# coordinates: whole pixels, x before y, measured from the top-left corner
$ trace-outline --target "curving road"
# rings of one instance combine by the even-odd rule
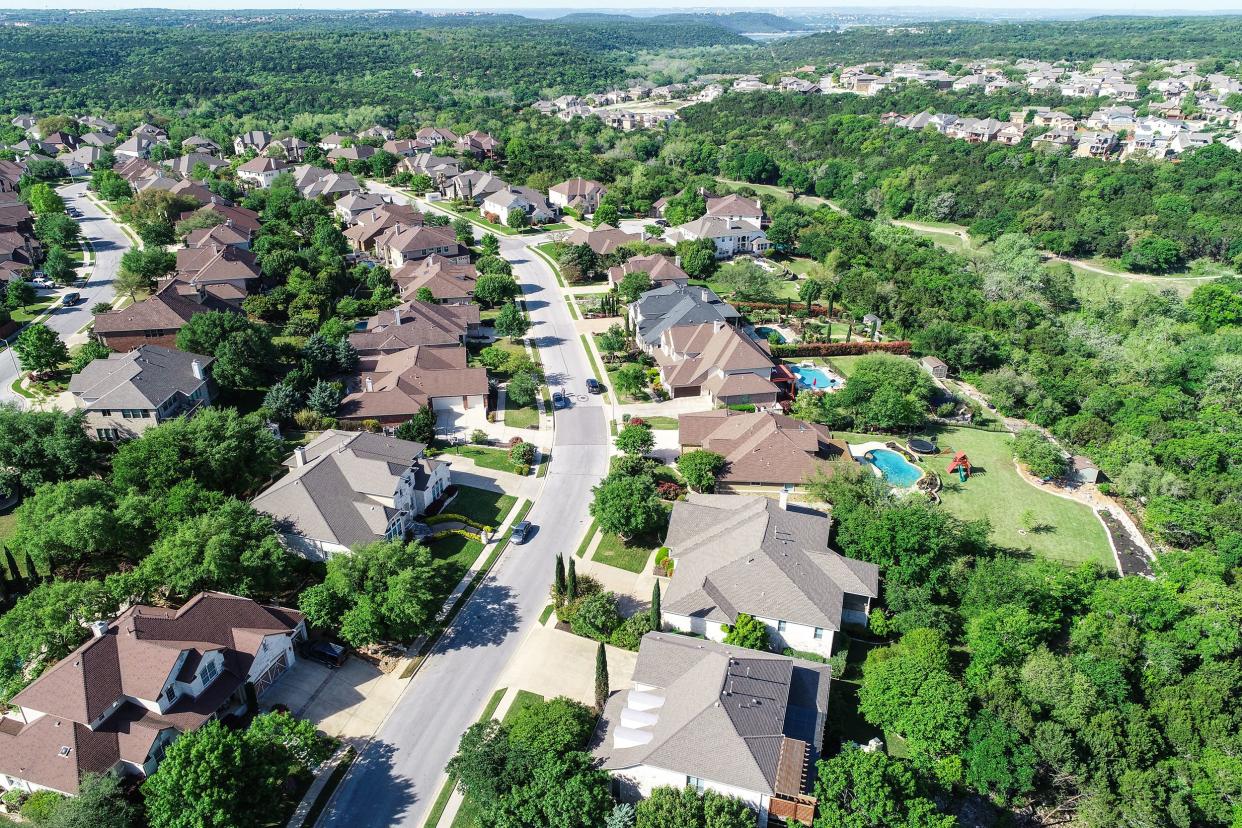
[[[66,341],[92,321],[91,307],[100,302],[113,302],[115,295],[112,282],[119,269],[121,256],[130,248],[131,242],[119,226],[86,196],[87,186],[84,181],[59,187],[58,191],[68,207],[76,208],[80,214],[78,221],[84,238],[94,250],[94,265],[87,272],[87,281],[71,288],[57,288],[57,295],[74,290],[83,298],[75,305],[68,308],[57,304],[42,321]],[[7,349],[0,356],[0,401],[17,401],[24,406],[28,401],[14,392],[11,386],[20,373],[13,352]]]
[[[585,394],[585,380],[592,375],[579,339],[550,267],[526,248],[526,244],[546,240],[539,236],[501,237],[501,254],[513,264],[533,323],[530,335],[538,346],[550,383],[579,398],[573,407],[555,412],[554,447],[543,489],[527,517],[538,529],[527,544],[509,547],[393,707],[374,737],[366,744],[319,820],[320,825],[360,828],[421,825],[440,788],[444,769],[465,729],[475,721],[504,668],[546,604],[555,554],[572,554],[589,523],[590,488],[608,471],[609,437],[601,401]],[[406,197],[378,183],[369,183],[370,189],[406,203]]]

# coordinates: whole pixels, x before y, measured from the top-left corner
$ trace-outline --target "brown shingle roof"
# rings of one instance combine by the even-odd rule
[[[727,465],[719,476],[722,481],[773,484],[800,483],[826,461],[836,460],[845,455],[845,443],[831,438],[831,433],[825,426],[803,422],[783,415],[769,412],[746,413],[726,410],[682,414],[679,418],[679,442],[685,446],[698,446],[721,455],[726,459]]]

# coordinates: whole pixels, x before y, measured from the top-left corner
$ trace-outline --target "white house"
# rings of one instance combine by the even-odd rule
[[[731,219],[712,215],[705,215],[699,218],[673,228],[666,235],[672,244],[684,240],[712,239],[716,247],[716,258],[725,260],[741,253],[761,253],[766,251],[772,246],[758,223],[748,220]]]
[[[758,826],[769,826],[769,816],[809,825],[817,802],[810,794],[814,765],[822,749],[832,669],[824,664],[677,635],[652,632],[642,638],[630,688],[611,695],[603,713],[604,734],[594,751],[600,766],[614,777],[622,799],[630,802],[649,796],[654,788],[665,786],[709,790],[744,801],[754,809]]]
[[[483,214],[495,216],[498,223],[507,224],[512,213],[517,212],[525,213],[531,223],[542,223],[555,217],[555,211],[541,193],[529,187],[511,186],[505,189],[494,192],[484,197],[480,209]]]
[[[767,627],[770,641],[777,651],[787,648],[829,656],[833,652],[834,635],[847,623],[866,625],[872,603],[879,595],[878,566],[842,556],[828,547],[830,519],[822,514],[800,508],[794,509],[761,496],[689,494],[689,500],[675,502],[665,543],[674,562],[674,573],[662,602],[662,620],[665,627],[723,641],[726,625],[733,625],[741,613],[758,619]]]
[[[290,166],[287,162],[281,159],[262,156],[256,156],[238,167],[235,172],[238,179],[261,188],[267,188],[277,176],[289,170]]]
[[[348,432],[329,429],[284,462],[291,471],[252,500],[254,509],[268,514],[278,521],[283,542],[290,550],[313,560],[322,560],[361,544],[403,537],[415,521],[445,490],[450,483],[447,464],[423,457],[425,445],[369,432]]]

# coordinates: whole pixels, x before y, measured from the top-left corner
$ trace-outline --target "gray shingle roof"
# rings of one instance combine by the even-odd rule
[[[845,593],[878,597],[878,568],[873,564],[847,559],[828,548],[830,520],[817,512],[785,510],[768,498],[733,495],[692,495],[686,501],[675,503],[666,540],[677,566],[663,603],[663,611],[677,615],[706,618],[719,623],[733,623],[739,613],[835,630],[840,628]]]
[[[70,380],[69,390],[87,409],[141,409],[156,408],[177,394],[190,396],[206,381],[194,375],[193,364],[196,360],[205,372],[214,357],[190,353],[155,345],[144,345],[126,354],[110,354],[108,358],[93,361]]]
[[[605,734],[594,752],[605,769],[617,771],[644,764],[761,793],[775,794],[782,749],[790,739],[811,745],[809,760],[813,762],[822,746],[822,722],[827,709],[831,672],[829,666],[667,633],[650,633],[642,639],[634,674],[635,689],[612,695],[604,711]]]
[[[638,334],[646,343],[658,343],[661,335],[666,329],[681,325],[705,324],[720,320],[731,322],[739,317],[737,310],[722,300],[708,288],[685,285],[669,284],[643,293],[636,302],[639,316]]]

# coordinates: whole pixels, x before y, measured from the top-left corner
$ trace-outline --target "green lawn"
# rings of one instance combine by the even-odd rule
[[[533,405],[514,408],[507,405],[504,411],[504,424],[514,428],[522,428],[537,429],[539,424],[539,413],[537,408]]]
[[[584,556],[597,530],[597,522],[593,519],[575,552],[575,556],[581,558]]]
[[[636,573],[642,572],[651,552],[655,545],[650,538],[635,539],[629,543],[613,533],[601,532],[601,540],[592,559],[598,562]]]
[[[839,374],[848,379],[859,360],[863,359],[865,355],[860,355],[856,356],[851,356],[831,357],[827,359],[828,364]]]
[[[442,538],[430,542],[427,546],[432,556],[441,566],[437,569],[435,577],[437,596],[440,601],[446,599],[455,586],[460,582],[483,551],[483,543],[455,534],[449,534]]]
[[[446,449],[444,453],[458,455],[472,459],[478,466],[497,471],[514,473],[514,465],[509,459],[507,450],[485,446],[467,444]],[[454,507],[450,511],[457,511]]]
[[[1033,486],[1020,477],[1013,464],[1011,449],[1012,436],[1006,432],[991,432],[965,428],[946,428],[939,433],[940,455],[933,460],[945,486],[940,495],[946,508],[965,519],[985,517],[991,522],[993,539],[1001,545],[1020,549],[1027,548],[1038,555],[1072,564],[1090,560],[1107,570],[1115,569],[1115,564],[1104,528],[1088,506],[1053,494],[1049,491]],[[965,451],[980,473],[963,483],[944,472],[955,451]],[[1037,530],[1024,535],[1020,533],[1023,512],[1032,511],[1039,525]]]
[[[654,430],[676,430],[678,427],[678,419],[674,417],[664,416],[650,416],[641,418],[648,426]]]
[[[28,323],[37,317],[47,309],[57,303],[58,299],[55,295],[49,295],[38,298],[38,300],[25,308],[19,308],[11,311],[11,317],[13,321],[22,324]]]
[[[456,497],[447,508],[447,512],[462,515],[473,519],[485,525],[496,527],[502,523],[504,518],[513,507],[516,501],[514,496],[468,486],[460,486]]]
[[[4,543],[14,532],[16,528],[16,506],[13,510],[6,514],[0,514],[0,543]]]

